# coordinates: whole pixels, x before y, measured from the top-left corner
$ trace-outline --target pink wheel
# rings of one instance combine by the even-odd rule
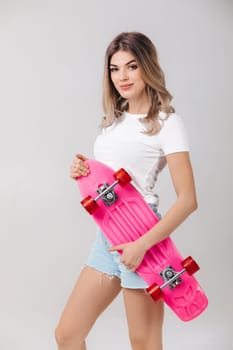
[[[157,301],[163,297],[163,292],[158,285],[154,283],[155,284],[153,284],[149,287],[146,289],[146,292],[155,300],[153,301]]]
[[[119,184],[122,186],[124,186],[131,181],[131,178],[129,174],[122,168],[120,169],[113,175],[116,180],[118,180]]]
[[[97,203],[91,196],[88,196],[84,198],[81,202],[81,204],[89,214],[93,214],[96,209],[98,208],[98,204]]]
[[[189,275],[192,275],[200,269],[200,268],[193,258],[190,256],[188,257],[184,260],[181,262],[181,264],[186,270]]]

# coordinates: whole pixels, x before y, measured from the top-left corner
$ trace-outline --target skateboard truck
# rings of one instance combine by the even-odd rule
[[[114,190],[111,190],[118,184],[124,186],[131,181],[131,178],[129,174],[122,168],[117,171],[117,172],[113,174],[115,181],[110,185],[109,186],[106,182],[96,190],[98,194],[99,193],[97,197],[93,199],[90,195],[86,197],[81,201],[81,205],[87,210],[89,214],[93,214],[94,212],[98,207],[97,201],[101,198],[103,198],[103,202],[108,206],[112,205],[117,199],[118,198]]]
[[[200,269],[198,265],[195,261],[191,256],[188,257],[180,263],[181,264],[183,268],[181,271],[177,272],[170,266],[169,266],[160,273],[161,277],[166,281],[163,285],[159,286],[155,283],[148,287],[145,291],[156,301],[163,297],[163,289],[168,286],[172,289],[173,289],[183,282],[182,281],[179,277],[184,273],[186,272],[190,275],[192,275]]]
[[[169,266],[163,270],[160,274],[162,278],[163,278],[165,282],[168,282],[168,285],[171,290],[175,288],[177,286],[182,283],[182,279],[178,277],[181,275],[175,271],[172,267],[173,266]],[[160,288],[162,288],[161,286]]]
[[[116,182],[118,183],[116,180],[110,187],[108,183],[105,183],[99,187],[98,186],[97,192],[99,195],[93,200],[97,201],[97,200],[102,197],[103,200],[106,205],[109,206],[113,204],[118,198],[116,193],[113,189],[113,186],[114,188]]]

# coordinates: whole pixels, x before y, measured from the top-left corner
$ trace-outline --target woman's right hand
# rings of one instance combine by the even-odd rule
[[[81,154],[77,154],[76,153],[75,158],[72,163],[70,169],[70,177],[75,180],[79,177],[88,175],[89,171],[88,164],[84,162],[89,158],[87,158]]]

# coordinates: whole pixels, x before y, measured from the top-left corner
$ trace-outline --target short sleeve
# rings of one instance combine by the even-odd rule
[[[186,130],[182,119],[179,115],[175,114],[171,114],[168,119],[164,120],[162,128],[159,134],[160,142],[161,149],[162,149],[165,155],[172,153],[185,151],[189,151],[190,149]]]

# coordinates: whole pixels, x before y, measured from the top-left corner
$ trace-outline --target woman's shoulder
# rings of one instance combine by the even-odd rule
[[[164,128],[164,130],[172,128],[177,128],[184,127],[184,123],[183,118],[182,116],[176,113],[172,113],[168,114],[164,112],[160,112],[159,115],[158,119],[161,125],[161,132]]]
[[[176,113],[177,112],[169,113],[168,113],[161,111],[159,113],[158,119],[164,122],[169,123],[178,121],[182,121],[183,119],[181,115]]]
[[[162,125],[161,124],[161,129],[159,133],[159,138],[161,145],[162,148],[165,154],[181,151],[188,151],[189,149],[189,144],[186,129],[184,124],[183,119],[180,115],[175,113],[171,113],[169,116],[165,116],[165,114],[161,115]]]

